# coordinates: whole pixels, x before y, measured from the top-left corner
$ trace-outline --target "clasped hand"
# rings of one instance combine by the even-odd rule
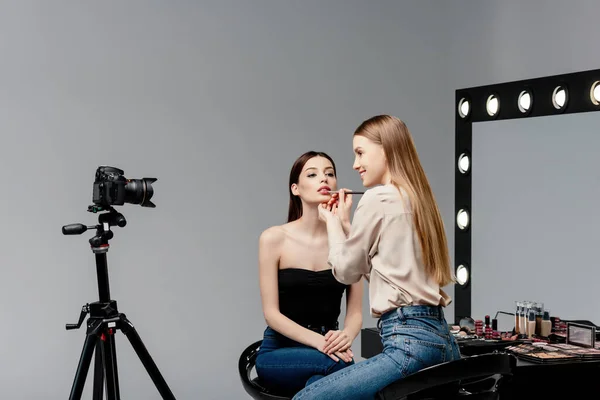
[[[338,357],[346,362],[350,362],[354,356],[354,355],[350,347],[352,343],[352,340],[344,330],[329,330],[324,337],[325,341],[324,345],[321,351],[330,356],[335,362],[339,361]]]

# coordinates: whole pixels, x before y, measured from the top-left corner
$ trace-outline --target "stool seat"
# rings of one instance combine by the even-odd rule
[[[435,399],[461,399],[468,397],[473,400],[494,399],[499,399],[498,387],[502,380],[511,375],[516,363],[516,358],[510,354],[500,353],[490,353],[474,356],[470,356],[429,367],[421,370],[389,385],[378,393],[377,399],[382,400]]]
[[[261,384],[260,378],[251,378],[253,370],[255,366],[256,357],[263,340],[259,340],[248,346],[242,353],[239,359],[238,366],[239,373],[242,384],[245,390],[253,399],[260,400],[291,400],[293,396],[291,397],[285,394],[271,392]]]

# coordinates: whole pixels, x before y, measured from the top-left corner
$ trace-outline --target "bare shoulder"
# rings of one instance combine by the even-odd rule
[[[284,241],[286,237],[286,231],[283,225],[279,225],[277,226],[273,226],[264,230],[261,234],[259,238],[259,246],[265,246],[270,248],[275,247],[279,247]]]

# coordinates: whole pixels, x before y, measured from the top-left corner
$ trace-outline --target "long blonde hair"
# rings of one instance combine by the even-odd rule
[[[447,241],[442,218],[429,183],[420,161],[411,135],[404,122],[397,118],[389,115],[378,115],[364,121],[356,130],[354,135],[362,136],[382,146],[390,173],[392,182],[398,189],[403,188],[408,194],[423,255],[426,273],[437,281],[440,286],[444,286],[454,281],[451,270]]]

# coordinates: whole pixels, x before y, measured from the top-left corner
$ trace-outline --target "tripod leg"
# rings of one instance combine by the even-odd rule
[[[76,372],[70,395],[68,400],[80,400],[82,394],[89,368],[98,337],[94,334],[88,334],[85,339],[82,351]]]
[[[107,396],[108,400],[120,400],[119,389],[119,385],[117,372],[115,344],[113,333],[109,334],[103,333],[101,338],[102,342],[102,354],[105,367],[105,373],[107,388]]]
[[[121,315],[122,323],[121,330],[127,337],[159,392],[164,400],[175,400],[175,398],[158,368],[155,362],[154,362],[136,330],[130,321],[123,314]]]
[[[96,343],[94,373],[93,399],[94,400],[103,400],[104,376],[104,367],[103,363],[102,356],[101,342],[97,341]]]

